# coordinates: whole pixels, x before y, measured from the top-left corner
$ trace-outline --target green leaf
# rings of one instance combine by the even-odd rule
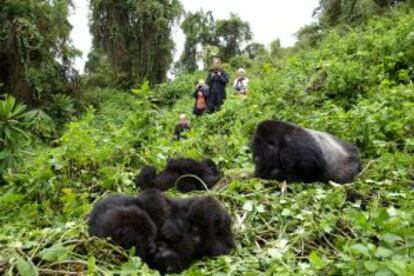
[[[368,247],[363,244],[359,243],[352,245],[351,248],[354,252],[367,256],[370,256]]]
[[[247,211],[248,212],[254,211],[253,210],[253,202],[251,201],[246,201],[243,206],[243,210]]]
[[[402,238],[394,234],[388,233],[384,233],[386,234],[383,234],[381,238],[382,240],[390,245],[394,245],[397,241],[401,241],[402,239]]]
[[[57,244],[52,247],[45,249],[40,252],[40,255],[42,259],[43,260],[51,262],[66,260],[68,259],[71,251],[70,249],[59,244]]]
[[[138,275],[138,271],[139,271],[142,264],[139,258],[138,257],[130,256],[127,262],[122,264],[121,269],[121,275]]]
[[[319,270],[324,268],[326,265],[325,261],[320,257],[316,251],[312,251],[310,255],[309,256],[309,260],[313,267],[314,267]]]
[[[13,109],[15,102],[15,98],[8,95],[7,95],[4,101],[3,100],[2,111],[7,117],[5,118],[8,118],[9,114],[13,111]]]
[[[89,256],[87,261],[88,273],[86,274],[91,275],[95,275],[96,269],[96,260],[93,256]]]
[[[287,209],[283,209],[283,212],[282,210],[281,215],[287,217],[288,216],[292,216],[292,214],[291,210]]]
[[[378,266],[378,262],[374,261],[365,261],[364,264],[364,266],[368,271],[373,272],[377,270]]]
[[[0,152],[0,160],[4,160],[5,159],[9,156],[10,156],[10,153],[8,151],[4,150]]]
[[[29,139],[28,133],[27,133],[22,129],[18,127],[11,125],[10,127],[16,132],[17,132],[21,134],[27,139]]]
[[[260,213],[264,213],[265,211],[265,206],[263,204],[259,204],[256,209],[257,209],[257,212]]]
[[[282,256],[282,252],[277,248],[270,248],[267,253],[268,253],[271,258],[276,259],[280,259]]]
[[[380,246],[381,247],[378,247],[374,255],[378,258],[385,258],[389,257],[393,255],[393,251],[390,250],[384,247]]]
[[[28,121],[35,119],[34,118],[39,116],[40,118],[42,111],[40,110],[33,110],[29,111],[24,114],[25,120],[29,120]],[[47,116],[46,113],[45,116]]]
[[[20,257],[21,258],[18,258],[16,262],[16,266],[18,273],[22,276],[34,276],[38,275],[37,269],[36,268],[32,263]]]
[[[406,264],[404,261],[400,260],[393,260],[387,264],[387,267],[393,271],[397,275],[409,275],[403,273],[407,273],[407,267],[408,261]]]
[[[382,267],[380,268],[376,271],[374,275],[377,276],[393,276],[392,270],[391,272],[387,267]]]

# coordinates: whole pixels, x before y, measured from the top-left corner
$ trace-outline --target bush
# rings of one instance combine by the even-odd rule
[[[184,97],[191,97],[193,92],[195,88],[196,83],[201,79],[205,80],[207,75],[203,72],[198,72],[191,74],[183,74],[178,76],[172,81],[164,83],[158,86],[156,90],[157,97],[158,97],[162,105],[170,106],[175,103],[180,99]]]
[[[62,94],[56,94],[51,96],[51,100],[44,108],[44,110],[49,116],[53,118],[58,125],[61,126],[70,121],[73,120],[76,111],[75,107],[75,103],[74,99],[70,96]]]
[[[21,152],[27,142],[31,139],[28,131],[30,126],[33,122],[37,114],[36,111],[27,111],[25,105],[17,102],[15,98],[7,94],[0,97],[0,174],[4,172],[6,169],[15,167],[20,160]]]

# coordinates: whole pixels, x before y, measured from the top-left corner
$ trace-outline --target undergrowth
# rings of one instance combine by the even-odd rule
[[[137,194],[132,181],[134,175],[144,164],[152,164],[159,168],[163,167],[169,157],[183,156],[193,158],[211,157],[223,168],[225,176],[215,189],[207,192],[218,198],[231,212],[237,247],[232,254],[212,259],[204,259],[193,264],[183,275],[362,275],[414,275],[414,156],[414,68],[414,16],[413,12],[393,11],[386,16],[372,20],[367,26],[349,30],[346,34],[334,30],[326,35],[319,48],[300,52],[287,58],[276,67],[269,64],[257,64],[249,69],[251,82],[249,95],[243,99],[230,94],[220,112],[198,118],[190,116],[192,129],[187,140],[172,142],[172,131],[180,113],[190,113],[193,103],[191,87],[201,74],[182,76],[152,92],[146,84],[130,93],[104,89],[87,92],[84,101],[89,107],[81,119],[66,124],[63,134],[52,146],[37,146],[27,150],[24,163],[18,168],[8,170],[3,176],[7,183],[0,188],[0,272],[9,275],[19,273],[23,275],[69,275],[88,274],[154,275],[152,271],[134,255],[104,241],[89,236],[85,222],[87,214],[95,201],[112,193]],[[250,138],[258,122],[264,119],[278,119],[294,122],[302,126],[332,133],[358,145],[363,158],[364,172],[352,183],[344,185],[316,183],[312,184],[290,183],[287,195],[281,195],[278,182],[252,178],[253,167],[249,145]],[[170,195],[181,197],[187,196],[171,190]]]

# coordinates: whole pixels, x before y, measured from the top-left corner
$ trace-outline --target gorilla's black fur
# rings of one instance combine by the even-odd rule
[[[195,198],[189,206],[187,217],[192,234],[197,233],[200,238],[200,243],[199,243],[195,253],[196,257],[209,256],[215,256],[227,254],[233,249],[235,245],[231,228],[231,219],[228,213],[220,204],[217,200],[210,196],[205,196],[203,197]]]
[[[324,182],[333,181],[339,183],[344,183],[351,182],[360,171],[361,167],[358,150],[354,145],[342,140],[327,133],[306,129],[290,123],[278,121],[267,120],[260,123],[257,128],[253,137],[251,147],[255,164],[255,176],[266,179],[273,179],[290,182],[297,181],[310,182],[319,181]]]
[[[196,250],[200,241],[200,237],[195,233],[190,232],[191,228],[187,219],[186,216],[185,208],[173,213],[172,217],[165,221],[164,225],[160,228],[158,247],[157,253],[154,259],[156,266],[160,271],[173,272],[180,272],[188,267],[194,259]]]
[[[137,198],[129,196],[116,195],[100,201],[96,203],[90,215],[88,221],[90,234],[102,238],[110,238],[116,244],[128,250],[135,245],[137,255],[147,262],[151,260],[156,252],[156,246],[157,228],[154,222],[150,217],[147,212],[137,206]]]
[[[148,188],[136,197],[116,195],[103,200],[95,204],[88,221],[90,234],[104,238],[109,237],[115,243],[127,249],[135,246],[138,254],[150,267],[158,270],[162,273],[173,273],[180,272],[188,267],[193,260],[207,256],[215,256],[229,253],[234,247],[233,235],[231,231],[231,223],[230,216],[217,200],[209,196],[184,199],[174,199],[165,197],[160,190]]]
[[[136,200],[137,204],[141,209],[146,211],[155,224],[158,229],[163,226],[166,220],[170,217],[173,212],[178,212],[174,209],[178,209],[169,198],[165,197],[163,193],[157,189],[150,188],[145,190],[138,195]]]
[[[135,182],[136,186],[141,188],[141,190],[144,190],[148,188],[158,188],[156,183],[155,182],[157,175],[157,173],[155,167],[151,166],[145,166],[141,169],[140,173],[135,176]]]
[[[144,167],[135,179],[136,185],[142,189],[153,187],[164,191],[176,186],[177,189],[182,192],[188,192],[194,190],[202,190],[206,188],[204,186],[195,176],[202,180],[206,185],[208,189],[212,187],[221,179],[221,172],[218,166],[210,159],[206,159],[199,161],[187,158],[181,158],[179,159],[170,159],[167,164],[166,168],[158,174],[156,174],[155,168],[150,166]]]

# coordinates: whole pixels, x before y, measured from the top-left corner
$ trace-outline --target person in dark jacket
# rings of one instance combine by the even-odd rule
[[[185,139],[187,138],[185,134],[185,132],[191,131],[190,130],[190,128],[187,116],[185,114],[181,114],[179,118],[179,122],[175,127],[173,137],[174,140],[178,140]]]
[[[208,75],[206,83],[209,87],[210,94],[208,100],[208,112],[212,113],[219,110],[222,104],[223,105],[226,94],[225,87],[228,81],[228,76],[226,72],[221,68],[221,62],[219,58],[215,58],[213,61],[213,66]]]
[[[209,91],[208,87],[203,80],[200,80],[197,85],[195,90],[193,94],[193,96],[195,99],[195,103],[194,107],[193,112],[194,115],[199,116],[203,114],[207,109],[207,100],[209,96]]]

